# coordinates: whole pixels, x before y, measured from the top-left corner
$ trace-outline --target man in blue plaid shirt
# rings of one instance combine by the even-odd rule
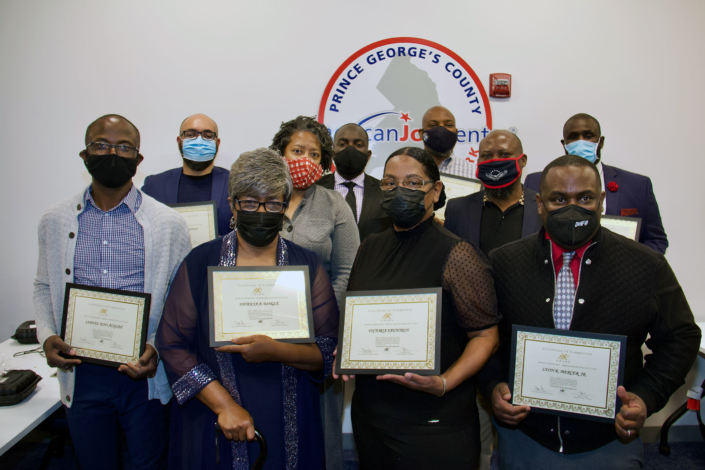
[[[58,368],[57,375],[77,458],[82,468],[116,469],[119,461],[117,441],[119,426],[123,429],[127,438],[131,467],[142,469],[166,469],[168,428],[170,389],[154,346],[154,338],[161,314],[166,292],[176,270],[190,250],[189,232],[185,222],[178,213],[139,191],[131,181],[143,156],[139,153],[140,133],[131,122],[121,116],[107,115],[88,126],[85,139],[86,149],[79,153],[92,177],[92,184],[73,198],[57,203],[47,210],[39,224],[39,261],[34,286],[34,300],[38,338],[43,346],[49,366]],[[118,369],[85,363],[75,358],[76,350],[60,338],[66,282],[77,284],[151,294],[146,350],[136,364],[121,364]]]

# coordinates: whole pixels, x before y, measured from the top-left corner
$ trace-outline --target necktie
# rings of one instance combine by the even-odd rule
[[[356,185],[356,182],[348,181],[341,183],[348,188],[348,192],[345,198],[346,201],[349,206],[350,207],[357,222],[357,203],[355,194],[353,189]]]
[[[570,263],[575,254],[575,251],[563,253],[563,265],[557,276],[554,308],[553,312],[555,329],[569,330],[572,318],[575,293],[575,283],[572,271],[570,267]]]

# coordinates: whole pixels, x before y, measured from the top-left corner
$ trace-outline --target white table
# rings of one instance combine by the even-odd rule
[[[5,358],[11,358],[11,369],[32,370],[43,378],[37,385],[35,391],[21,403],[12,406],[0,407],[0,456],[8,450],[48,417],[61,406],[58,379],[50,376],[57,370],[48,366],[45,359],[39,354],[32,354],[16,357],[12,357],[15,353],[37,348],[40,344],[22,345],[12,338],[0,344],[0,354],[5,354]]]

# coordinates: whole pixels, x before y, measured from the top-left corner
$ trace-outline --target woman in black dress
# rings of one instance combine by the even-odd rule
[[[497,325],[499,318],[493,281],[488,261],[476,247],[450,233],[434,221],[433,210],[443,206],[445,198],[438,168],[430,155],[420,148],[403,148],[393,153],[386,162],[381,186],[384,192],[382,203],[394,226],[383,233],[370,236],[361,244],[350,278],[348,291],[442,287],[441,376],[421,376],[410,373],[403,375],[358,375],[351,410],[353,429],[361,469],[472,469],[477,467],[480,447],[474,377],[498,347]]]

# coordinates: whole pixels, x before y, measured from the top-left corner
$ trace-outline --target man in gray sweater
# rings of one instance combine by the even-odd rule
[[[166,468],[169,407],[164,406],[171,397],[171,391],[154,346],[154,339],[168,288],[176,270],[191,248],[187,225],[178,213],[139,191],[131,181],[143,156],[139,154],[140,136],[136,126],[121,116],[107,114],[88,126],[85,137],[86,149],[79,153],[92,177],[92,184],[74,197],[51,206],[43,216],[39,225],[39,260],[34,286],[34,301],[38,338],[43,347],[49,365],[58,368],[58,378],[76,454],[82,468],[117,469],[118,455],[117,444],[118,422],[126,434],[132,468],[149,469]],[[60,339],[66,283],[151,294],[146,350],[136,364],[120,364],[118,369],[85,363],[75,358],[76,350]]]

